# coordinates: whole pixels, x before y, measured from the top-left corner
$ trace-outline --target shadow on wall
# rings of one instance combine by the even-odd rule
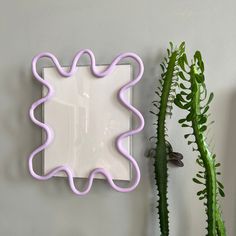
[[[34,146],[35,138],[32,131],[33,127],[27,116],[29,106],[32,101],[32,97],[37,96],[30,80],[30,74],[26,74],[22,69],[13,67],[2,71],[1,75],[3,78],[1,88],[0,98],[3,103],[0,108],[1,118],[0,130],[1,132],[1,161],[2,159],[1,168],[2,168],[1,175],[1,179],[5,179],[7,181],[19,181],[19,179],[26,178],[28,173],[26,163],[26,158],[32,146]],[[10,70],[12,74],[8,74]]]
[[[159,229],[159,222],[157,212],[157,192],[154,178],[154,174],[153,159],[146,157],[148,149],[152,147],[154,140],[149,140],[150,136],[155,136],[156,131],[155,126],[151,125],[155,122],[155,118],[150,112],[153,108],[152,101],[156,99],[156,95],[155,93],[156,89],[159,84],[160,76],[161,71],[159,66],[164,56],[163,51],[161,50],[156,53],[157,56],[154,58],[150,58],[151,53],[147,54],[147,56],[141,58],[144,59],[145,69],[143,78],[140,84],[142,86],[137,86],[137,92],[138,96],[135,100],[140,108],[145,120],[145,126],[142,132],[143,148],[143,160],[144,166],[142,169],[142,178],[148,182],[148,189],[143,190],[147,193],[147,208],[148,212],[145,218],[145,229],[142,235],[148,235],[148,236],[160,234]]]
[[[227,122],[225,128],[226,131],[224,149],[225,157],[223,157],[224,163],[223,168],[224,166],[223,173],[224,178],[223,180],[225,188],[226,196],[223,202],[223,212],[226,225],[229,235],[235,235],[232,233],[236,232],[235,217],[236,219],[236,205],[234,200],[236,193],[236,173],[235,169],[236,163],[236,157],[235,153],[236,149],[236,127],[235,123],[236,119],[236,90],[232,95],[230,99],[230,108]]]
[[[26,65],[25,67],[17,67],[5,68],[1,71],[1,75],[4,80],[2,80],[2,84],[0,90],[0,98],[2,102],[0,109],[1,119],[0,128],[1,136],[0,140],[1,158],[0,173],[1,181],[5,184],[13,184],[10,186],[22,184],[22,187],[30,181],[36,185],[45,187],[42,182],[34,180],[29,174],[27,160],[27,158],[32,151],[41,143],[41,129],[35,126],[30,120],[28,115],[31,104],[41,96],[41,88],[39,83],[33,80],[30,65]],[[41,164],[42,164],[40,156],[37,157],[34,164],[37,173],[41,173]],[[41,108],[36,111],[36,116],[41,120]],[[60,182],[61,188],[64,188],[64,182],[59,179],[55,181]],[[53,184],[48,188],[48,189],[52,188]]]

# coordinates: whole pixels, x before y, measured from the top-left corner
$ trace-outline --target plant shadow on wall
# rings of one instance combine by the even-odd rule
[[[229,112],[227,115],[226,124],[225,131],[226,129],[224,145],[222,153],[226,154],[223,158],[224,162],[224,179],[226,191],[226,198],[223,205],[224,205],[226,215],[227,219],[226,225],[228,226],[229,230],[232,234],[233,236],[236,231],[236,226],[235,222],[236,216],[236,204],[234,198],[236,195],[236,184],[235,186],[236,174],[235,170],[236,162],[235,153],[236,131],[236,127],[235,123],[236,119],[236,111],[235,107],[236,101],[236,91],[233,91],[235,92],[231,94],[229,102],[229,108],[230,106]]]
[[[146,50],[144,55],[142,55],[142,61],[143,59],[145,69],[144,70],[143,78],[138,85],[134,88],[132,98],[135,107],[139,109],[143,116],[145,120],[145,126],[142,132],[138,135],[132,138],[132,151],[134,156],[140,157],[139,163],[142,171],[141,176],[140,186],[131,194],[139,195],[140,201],[138,207],[135,212],[136,215],[140,208],[141,222],[137,222],[137,217],[132,217],[133,225],[142,224],[142,232],[138,232],[138,234],[147,236],[158,235],[157,228],[152,226],[156,224],[156,219],[152,216],[157,214],[155,207],[156,207],[155,198],[155,194],[152,186],[154,186],[154,180],[153,169],[151,165],[146,165],[149,160],[146,158],[142,158],[147,146],[150,146],[150,141],[148,140],[152,132],[152,128],[146,124],[149,123],[152,117],[149,113],[149,106],[146,105],[151,103],[153,99],[154,89],[155,84],[156,86],[156,81],[149,79],[154,75],[152,74],[158,75],[160,69],[156,67],[156,63],[158,65],[163,57],[162,50],[156,54],[159,56],[151,57],[149,55],[154,55]],[[135,119],[132,119],[134,128],[137,124]],[[141,191],[140,196],[138,191]],[[133,233],[129,235],[133,235]]]
[[[199,166],[199,171],[192,180],[197,184],[202,186],[201,190],[197,192],[198,199],[202,201],[205,209],[208,236],[222,236],[226,235],[221,209],[219,202],[220,196],[224,198],[224,186],[219,180],[220,170],[219,172],[220,163],[217,162],[216,155],[212,153],[208,143],[207,134],[208,128],[213,122],[209,120],[210,115],[209,110],[211,101],[213,100],[214,94],[207,91],[204,74],[205,68],[200,51],[196,51],[190,62],[185,52],[185,43],[183,42],[179,47],[175,47],[170,42],[170,48],[167,49],[167,54],[160,66],[162,70],[160,85],[155,92],[158,98],[152,102],[154,109],[150,111],[156,118],[154,125],[156,128],[156,135],[152,137],[155,141],[155,147],[149,150],[148,156],[154,158],[154,167],[155,179],[157,187],[158,213],[161,236],[169,236],[169,219],[168,186],[168,161],[178,166],[183,166],[182,160],[183,158],[182,154],[173,150],[172,146],[168,140],[168,131],[166,121],[166,117],[172,115],[173,104],[182,109],[187,113],[186,117],[179,120],[180,127],[188,128],[188,132],[183,136],[187,140],[187,144],[192,147],[192,151],[196,153],[196,161]]]
[[[27,116],[28,110],[33,92],[32,84],[30,83],[31,73],[27,73],[28,69],[23,69],[16,66],[14,67],[5,68],[1,72],[2,80],[0,97],[3,102],[0,109],[1,117],[1,122],[0,126],[1,134],[1,170],[1,179],[9,183],[19,183],[19,181],[27,178],[28,173],[25,158],[30,150],[30,148],[35,140],[32,134],[31,125]]]

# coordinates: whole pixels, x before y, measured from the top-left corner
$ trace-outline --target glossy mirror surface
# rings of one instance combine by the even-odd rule
[[[117,136],[123,132],[131,129],[131,113],[121,105],[117,99],[117,92],[124,84],[131,80],[131,65],[118,65],[112,74],[103,78],[96,78],[91,74],[89,66],[80,66],[74,76],[66,78],[59,75],[55,68],[44,68],[43,73],[43,77],[54,87],[55,93],[53,98],[45,104],[43,110],[44,122],[51,126],[55,135],[53,143],[44,151],[44,174],[59,165],[68,164],[74,172],[75,177],[86,178],[92,169],[102,167],[110,172],[114,179],[127,180],[131,179],[130,163],[118,153],[115,146],[115,140]],[[131,137],[125,139],[123,144],[127,151],[131,153]],[[126,94],[127,100],[131,101],[131,90]],[[102,70],[107,66],[98,66],[98,70]],[[104,178],[98,175],[97,178]],[[43,94],[47,92],[45,88]]]

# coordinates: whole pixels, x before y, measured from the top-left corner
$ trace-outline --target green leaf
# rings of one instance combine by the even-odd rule
[[[205,184],[203,183],[197,179],[195,178],[191,179],[194,180],[192,181],[198,184]]]
[[[180,55],[184,53],[185,49],[185,42],[182,42],[179,47],[179,53]]]
[[[185,81],[188,81],[185,77],[182,71],[181,70],[178,74],[179,77]]]
[[[199,178],[204,178],[202,175],[198,174],[195,175]]]
[[[181,118],[178,122],[181,124],[185,122],[186,120],[184,117],[182,120]]]
[[[224,189],[224,187],[222,183],[218,181],[217,182],[218,184],[221,189]]]
[[[209,106],[206,106],[203,111],[202,114],[207,114],[205,113],[209,110]]]
[[[210,93],[207,103],[206,102],[205,107],[209,105],[213,99],[214,98],[214,94],[212,93]]]
[[[174,100],[174,104],[180,108],[183,109],[185,109],[183,103],[182,105],[181,101],[179,101],[176,97]]]
[[[193,117],[193,115],[191,111],[187,116],[186,119],[187,121],[191,121]]]
[[[191,137],[192,133],[190,134],[185,134],[184,137],[186,140],[190,135]]]
[[[199,197],[199,200],[202,200],[206,198],[205,194],[204,196]]]
[[[183,60],[186,65],[188,65],[188,62],[186,54],[184,53],[182,57],[183,57]]]
[[[225,195],[224,191],[220,188],[219,189],[219,195],[220,193],[221,197],[225,197]]]
[[[176,97],[176,99],[180,101],[185,103],[186,102],[184,98],[179,94],[177,94]]]
[[[207,117],[205,115],[201,115],[199,118],[199,123],[201,124],[205,124],[207,120]]]
[[[189,93],[186,97],[187,100],[191,100],[193,96],[191,92],[190,95]]]
[[[204,72],[204,64],[202,60],[202,57],[200,51],[196,51],[196,53],[194,55],[194,61],[198,63],[197,64],[202,72]]]
[[[173,51],[174,47],[172,42],[169,42],[171,51]]]
[[[180,94],[186,96],[189,94],[184,91],[181,91]]]
[[[197,194],[197,196],[200,196],[203,192],[202,191],[198,191]]]
[[[185,66],[185,62],[183,56],[182,56],[178,59],[178,63],[181,68],[185,73],[186,71]]]
[[[165,71],[165,68],[163,64],[160,64],[160,66],[163,72]]]
[[[214,166],[217,167],[222,166],[220,165],[222,164],[218,163]]]
[[[191,127],[191,126],[184,123],[180,126],[185,127]]]
[[[206,193],[206,189],[200,191],[198,191],[197,194],[199,196]]]
[[[201,125],[200,132],[203,132],[207,130],[207,126],[206,125],[203,125],[202,127]]]
[[[191,106],[191,102],[189,102],[184,105],[184,109],[186,109],[186,110]]]
[[[201,166],[203,166],[203,163],[201,159],[196,159],[196,162]]]
[[[182,83],[180,83],[180,88],[185,89],[183,90],[189,89]]]
[[[205,83],[202,83],[201,86],[201,90],[202,88],[201,94],[205,93],[204,94],[202,100],[202,101],[206,99],[207,95],[207,91]]]
[[[198,83],[203,83],[205,79],[203,74],[195,74],[196,79]]]
[[[171,53],[170,50],[170,49],[167,49],[167,53],[169,57]]]
[[[193,141],[189,141],[187,142],[189,146],[190,145],[195,142]]]

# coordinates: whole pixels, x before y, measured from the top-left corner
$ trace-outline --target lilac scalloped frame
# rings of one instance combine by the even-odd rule
[[[48,91],[47,95],[41,98],[32,104],[29,113],[32,122],[41,128],[46,132],[46,141],[31,153],[28,159],[29,172],[35,179],[42,180],[47,180],[51,178],[59,172],[65,172],[68,178],[71,190],[77,195],[86,195],[90,190],[92,186],[94,178],[96,174],[101,174],[105,177],[112,188],[119,192],[129,192],[134,190],[140,182],[140,170],[136,161],[127,151],[122,145],[122,140],[138,133],[144,128],[144,118],[140,112],[128,102],[124,98],[124,92],[139,82],[142,77],[144,69],[143,63],[140,57],[133,53],[123,53],[119,55],[101,72],[96,71],[96,64],[95,57],[92,51],[87,49],[78,52],[75,56],[69,71],[63,70],[57,58],[53,54],[46,52],[41,53],[34,57],[32,61],[32,71],[35,79],[47,87]],[[47,124],[43,123],[35,118],[34,112],[36,108],[51,99],[54,93],[53,87],[38,74],[36,68],[38,60],[44,57],[51,59],[55,65],[59,74],[65,77],[71,77],[76,71],[78,69],[77,64],[80,58],[83,54],[87,54],[89,57],[91,62],[90,69],[93,75],[98,78],[102,78],[112,73],[118,63],[125,58],[132,58],[138,65],[138,72],[134,79],[120,88],[117,95],[119,100],[125,107],[136,115],[139,121],[139,125],[135,129],[127,131],[119,135],[116,139],[116,148],[119,153],[128,160],[129,160],[133,167],[135,172],[135,177],[129,187],[119,187],[114,182],[111,174],[103,168],[95,168],[89,174],[87,183],[82,192],[76,188],[74,181],[74,175],[72,169],[66,165],[59,166],[53,169],[43,176],[38,175],[33,168],[33,160],[37,154],[44,150],[48,146],[50,145],[53,139],[53,131]]]

